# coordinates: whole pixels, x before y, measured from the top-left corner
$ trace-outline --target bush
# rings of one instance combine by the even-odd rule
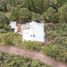
[[[4,46],[5,45],[17,45],[15,46],[20,45],[21,45],[22,42],[21,37],[21,36],[15,33],[5,33],[4,35],[3,33],[1,37],[4,37],[0,39]]]
[[[58,23],[58,18],[59,20],[58,14],[54,8],[50,7],[45,11],[47,12],[44,12],[42,16],[43,20],[45,20],[47,22]]]
[[[51,67],[47,65],[42,63],[41,62],[36,60],[32,60],[31,58],[25,58],[20,56],[12,55],[8,55],[10,54],[0,52],[0,67]]]
[[[33,50],[40,50],[41,48],[41,43],[28,41],[29,42],[24,41],[26,42],[22,42],[22,40],[21,35],[20,35],[16,33],[6,33],[2,34],[1,32],[0,39],[0,45],[13,45],[23,48]]]
[[[65,4],[58,9],[58,12],[60,16],[59,17],[59,22],[63,22],[61,23],[67,22],[67,3]]]
[[[4,34],[0,33],[0,45],[4,45],[4,36],[5,38]]]
[[[51,45],[47,45],[43,48],[42,49],[43,53],[50,56],[55,58],[55,59],[59,61],[63,61],[67,62],[67,51],[60,45],[56,44],[52,45],[54,44],[49,44]]]
[[[33,42],[29,41],[28,42],[24,42],[23,47],[27,49],[34,50],[40,50],[41,49],[41,45],[37,42]]]
[[[1,11],[0,14],[0,29],[2,29],[6,31],[9,31],[10,29],[9,24],[9,20]]]
[[[26,8],[20,8],[19,6],[15,8],[13,7],[11,10],[10,15],[10,19],[13,20],[17,20],[17,22],[23,21],[21,22],[23,23],[24,22],[28,22],[26,21],[30,20],[31,16],[30,18],[30,11]]]

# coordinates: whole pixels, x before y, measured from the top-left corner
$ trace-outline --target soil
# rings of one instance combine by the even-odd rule
[[[43,54],[39,52],[26,50],[25,49],[21,49],[17,47],[13,46],[0,46],[0,51],[2,51],[6,53],[19,55],[27,58],[30,58],[38,60],[45,64],[50,65],[53,67],[67,67],[67,64],[63,63],[64,62],[59,62],[50,57]]]

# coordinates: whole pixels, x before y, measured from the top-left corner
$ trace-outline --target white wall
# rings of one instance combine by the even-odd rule
[[[45,36],[44,33],[44,24],[42,23],[31,22],[30,25],[30,29],[26,30],[23,30],[23,40],[29,41],[27,40],[35,41],[44,42],[45,41],[44,36]]]

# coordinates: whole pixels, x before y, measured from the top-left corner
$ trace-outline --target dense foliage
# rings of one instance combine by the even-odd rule
[[[41,46],[42,44],[41,43],[28,41],[27,43],[25,40],[25,43],[24,41],[22,45],[24,49],[34,50],[39,51],[41,50]]]
[[[4,34],[0,34],[0,47],[1,45],[16,46],[20,48],[27,49],[28,50],[42,51],[44,54],[48,55],[56,59],[56,60],[58,60],[58,61],[64,61],[64,62],[67,62],[67,39],[65,35],[66,35],[66,32],[61,34],[62,31],[61,32],[57,31],[56,30],[54,31],[53,30],[50,30],[50,31],[47,29],[47,31],[46,32],[48,36],[47,37],[48,39],[47,40],[49,40],[50,43],[47,43],[47,45],[44,45],[44,44],[38,42],[31,42],[31,41],[26,42],[26,41],[23,42],[21,39],[22,39],[21,36],[15,33],[4,33]],[[64,30],[67,29],[67,28],[64,28]],[[59,34],[56,33],[59,32]],[[49,31],[49,32],[48,32]]]
[[[31,20],[32,18],[28,18],[28,16],[32,17],[30,16],[33,14],[29,15],[29,13],[34,12],[35,13],[39,13],[40,15],[41,16],[46,13],[46,17],[44,17],[45,21],[47,17],[47,21],[45,22],[50,21],[48,22],[53,22],[54,24],[55,21],[52,20],[56,20],[55,19],[55,17],[59,19],[59,20],[57,20],[56,21],[57,23],[57,21],[61,22],[60,21],[58,21],[63,19],[60,18],[63,18],[64,20],[63,21],[67,22],[65,21],[67,20],[63,17],[65,16],[66,17],[66,14],[67,10],[66,12],[67,6],[67,1],[65,0],[12,0],[14,1],[10,0],[0,0],[0,11],[6,14],[7,13],[9,12],[11,16],[12,14],[14,17],[12,18],[16,20],[16,21],[20,19],[21,19],[21,18],[20,16],[19,18],[19,14],[23,16],[23,17],[22,17],[24,19],[24,16],[27,20]],[[51,19],[48,19],[49,18]]]
[[[40,62],[36,60],[33,60],[29,58],[25,58],[20,56],[12,55],[11,55],[4,53],[0,52],[0,67],[51,67],[47,65]]]
[[[45,22],[49,22],[56,23],[60,22],[61,23],[66,23],[67,21],[67,12],[66,14],[67,10],[67,1],[65,0],[12,0],[14,1],[10,0],[0,0],[0,14],[1,18],[0,19],[3,20],[3,23],[7,23],[3,25],[4,30],[6,28],[7,29],[10,27],[6,25],[8,24],[5,18],[9,17],[8,18],[9,21],[10,19],[9,23],[11,20],[17,20],[15,21],[24,23],[28,21],[35,20],[41,20]],[[4,14],[4,16],[1,15]],[[0,26],[0,28],[1,27],[3,26]],[[1,21],[0,23],[1,24]]]
[[[0,14],[0,30],[9,31],[10,29],[9,24],[9,20],[1,11]]]
[[[18,46],[20,44],[21,47],[22,39],[21,41],[21,36],[15,33],[3,33],[5,34],[0,34],[0,45],[13,45]]]
[[[38,52],[41,48],[41,44],[37,42],[30,42],[32,41],[27,42],[25,41],[23,42],[22,38],[19,34],[10,32],[11,33],[2,33],[4,34],[0,33],[0,47],[1,45],[5,45],[12,46],[10,45],[15,46],[17,46],[21,48],[32,50],[37,50]]]
[[[67,62],[67,50],[65,49],[63,49],[65,48],[58,44],[48,44],[50,45],[46,45],[46,46],[42,48],[43,53],[50,56],[55,58],[56,60],[61,61]]]
[[[61,61],[61,60],[67,62],[67,23],[63,23],[62,25],[61,23],[55,24],[50,23],[46,24],[45,28],[46,26],[46,40],[48,41],[48,45],[44,46],[42,50],[45,54],[55,58],[56,60]]]
[[[9,23],[12,20],[14,20],[20,23],[21,21],[21,23],[25,23],[32,20],[36,20],[40,21],[38,20],[44,21],[45,25],[46,38],[47,42],[47,46],[43,46],[43,50],[41,47],[39,43],[29,42],[22,43],[21,40],[20,36],[17,34],[12,33],[0,34],[0,45],[14,45],[18,46],[16,45],[20,46],[19,45],[24,48],[34,50],[34,49],[39,50],[41,50],[42,49],[44,53],[55,58],[57,60],[61,60],[67,62],[67,0],[0,0],[0,33],[3,29],[4,31],[8,31],[10,30]]]

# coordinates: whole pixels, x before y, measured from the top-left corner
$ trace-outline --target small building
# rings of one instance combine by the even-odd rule
[[[27,23],[22,23],[24,24],[18,23],[14,22],[16,21],[11,21],[10,24],[12,30],[14,30],[14,32],[19,33],[21,35],[22,35],[23,40],[30,41],[28,40],[32,41],[45,42],[45,38],[44,27],[44,23],[39,23],[34,21]]]

